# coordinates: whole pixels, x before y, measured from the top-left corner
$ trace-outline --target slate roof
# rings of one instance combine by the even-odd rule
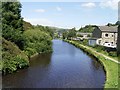
[[[99,26],[98,28],[103,32],[118,32],[118,26]]]

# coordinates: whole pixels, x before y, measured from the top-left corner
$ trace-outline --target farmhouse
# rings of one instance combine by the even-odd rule
[[[100,27],[96,27],[93,32],[92,37],[96,39],[93,40],[97,43],[96,44],[108,47],[111,47],[116,48],[117,44],[117,38],[118,32],[117,34],[118,29],[117,31],[117,26],[98,26]],[[89,41],[90,42],[92,39],[89,40]]]

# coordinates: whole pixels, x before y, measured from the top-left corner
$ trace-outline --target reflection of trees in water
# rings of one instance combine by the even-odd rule
[[[91,56],[92,60],[92,63],[94,67],[98,70],[101,66],[100,60],[99,62],[95,57]]]
[[[41,54],[37,55],[34,57],[30,59],[30,64],[33,68],[34,65],[35,67],[40,66],[46,66],[50,65],[51,59],[51,53],[47,54]]]

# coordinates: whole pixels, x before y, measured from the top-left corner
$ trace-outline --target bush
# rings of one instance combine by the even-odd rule
[[[0,69],[2,70],[3,74],[11,73],[15,71],[19,68],[23,68],[29,66],[29,63],[28,58],[15,44],[11,42],[6,40],[3,38],[2,41],[2,61],[0,63]]]
[[[26,41],[24,48],[24,50],[27,54],[29,57],[34,54],[39,53],[43,53],[47,52],[52,51],[52,42],[51,41],[52,39],[48,33],[47,35],[47,33],[37,29],[38,30],[34,29],[31,29],[33,30],[28,30],[24,32],[24,36]]]
[[[17,56],[11,57],[10,53],[9,56],[6,56],[7,58],[3,58],[2,64],[3,63],[2,65],[4,66],[2,68],[3,74],[9,73],[13,73],[15,71],[19,68],[23,68],[27,66],[28,66],[28,62],[23,58],[19,56]],[[7,59],[8,57],[10,59]],[[6,53],[5,55],[7,55]]]
[[[112,51],[108,53],[110,55],[108,56],[117,57],[117,52],[112,52]]]

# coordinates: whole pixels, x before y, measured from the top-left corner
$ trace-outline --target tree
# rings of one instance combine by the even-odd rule
[[[63,39],[65,39],[69,36],[68,35],[67,31],[65,31],[61,34],[63,35]]]
[[[75,28],[72,28],[68,33],[68,38],[75,37],[76,37],[76,32]]]
[[[20,2],[2,2],[2,32],[3,32],[2,36],[6,39],[11,41],[18,45],[20,49],[23,49],[24,41],[23,36],[22,38],[23,28],[23,18],[21,16],[21,6]]]
[[[118,21],[114,24],[119,25],[120,25],[120,21]]]

